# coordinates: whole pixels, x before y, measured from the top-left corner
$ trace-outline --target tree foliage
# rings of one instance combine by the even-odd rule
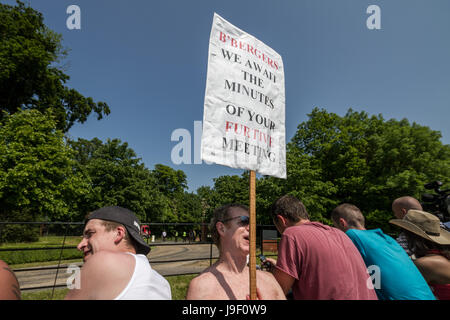
[[[197,195],[184,191],[187,187],[186,174],[181,170],[175,170],[171,167],[160,164],[155,165],[154,170],[149,170],[126,142],[122,143],[119,139],[109,139],[105,142],[95,138],[91,140],[81,139],[69,142],[75,152],[77,164],[77,171],[88,177],[91,190],[79,204],[79,220],[83,220],[84,214],[104,206],[116,205],[125,207],[135,212],[142,222],[187,222],[200,221],[202,216],[200,201]]]
[[[44,113],[49,108],[53,109],[53,115],[58,129],[67,132],[75,122],[84,123],[92,112],[96,113],[98,120],[111,112],[108,106],[105,102],[94,102],[91,97],[85,97],[74,89],[64,86],[69,77],[57,64],[68,54],[61,44],[62,39],[60,35],[49,29],[44,23],[42,14],[27,6],[17,0],[17,6],[0,4],[0,111],[5,111],[11,115],[19,110],[30,109],[35,109]]]
[[[55,220],[71,220],[73,210],[77,205],[79,199],[85,196],[89,189],[84,176],[80,173],[74,173],[75,163],[71,149],[66,145],[62,132],[56,129],[56,123],[51,114],[42,114],[36,110],[27,110],[11,115],[5,115],[0,124],[0,182],[0,216],[3,221],[34,221],[48,217]]]
[[[135,212],[141,220],[151,219],[149,213],[155,210],[163,210],[165,203],[161,203],[160,194],[157,189],[156,180],[148,169],[144,165],[133,150],[129,148],[127,143],[123,143],[118,139],[108,139],[105,143],[97,138],[91,140],[81,139],[69,142],[75,153],[75,158],[78,164],[77,171],[81,172],[88,177],[91,191],[85,198],[80,205],[79,220],[82,220],[87,213],[104,206],[116,205],[125,207]]]

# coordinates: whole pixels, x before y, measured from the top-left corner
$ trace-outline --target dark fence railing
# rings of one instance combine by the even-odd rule
[[[0,245],[0,259],[8,252],[27,252],[54,250],[60,250],[59,257],[53,260],[58,265],[20,268],[12,269],[20,277],[21,272],[56,270],[56,277],[53,285],[21,287],[21,291],[32,290],[53,289],[67,286],[64,284],[56,284],[56,280],[59,270],[63,269],[67,269],[68,265],[64,263],[63,250],[73,250],[77,248],[75,245],[65,245],[67,237],[80,236],[80,241],[84,222],[0,222],[0,240],[1,238],[1,233],[7,225],[36,225],[40,226],[40,236],[61,236],[61,243],[59,246],[51,245],[39,247],[34,247],[34,244],[27,244],[27,247],[14,247],[21,244],[4,243]],[[209,265],[212,265],[213,261],[219,257],[213,255],[213,248],[214,246],[208,233],[208,224],[204,223],[166,223],[142,223],[141,226],[147,226],[151,231],[142,235],[150,247],[209,245],[209,256],[184,259],[175,259],[169,260],[165,259],[149,258],[150,264],[161,264],[194,261],[204,261],[209,260]],[[272,225],[257,225],[257,249],[264,249],[263,240],[267,238],[263,235],[264,230],[271,230],[274,236],[276,228]],[[193,272],[182,272],[171,274],[164,274],[164,276],[173,276],[197,274],[200,272],[197,271]],[[21,265],[30,262],[40,263],[45,261],[26,261],[26,257],[22,258]],[[167,239],[162,239],[162,233],[165,229],[167,233]],[[195,231],[195,237],[189,236],[188,230]],[[275,256],[275,254],[266,254],[266,256]],[[79,265],[81,266],[82,262],[80,257]],[[185,232],[187,237],[182,237]],[[53,226],[54,230],[50,230]]]

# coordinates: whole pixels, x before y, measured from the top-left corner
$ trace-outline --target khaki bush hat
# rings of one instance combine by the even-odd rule
[[[440,227],[440,222],[439,218],[432,214],[423,211],[417,210],[409,210],[403,219],[393,219],[389,221],[389,222],[424,238],[438,244],[443,245],[450,245],[450,232],[447,231]]]

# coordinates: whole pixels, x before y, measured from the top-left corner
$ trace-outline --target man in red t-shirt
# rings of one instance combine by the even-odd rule
[[[278,252],[278,261],[268,258],[267,260],[277,266],[271,269],[286,295],[292,287],[293,299],[322,300],[377,300],[377,296],[363,260],[358,250],[345,233],[338,229],[315,222],[311,222],[303,203],[293,196],[285,195],[277,200],[272,207],[272,215],[275,226],[282,235]]]

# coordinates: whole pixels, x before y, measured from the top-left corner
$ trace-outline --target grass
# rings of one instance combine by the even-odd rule
[[[26,291],[22,291],[22,300],[63,300],[68,291],[69,290],[65,288],[63,289],[55,289],[54,292],[53,299],[51,299],[52,294],[52,290],[51,289],[45,290],[41,290],[32,292]]]
[[[165,277],[168,281],[171,287],[172,293],[172,300],[185,300],[188,287],[191,280],[198,275],[194,274],[196,275],[189,275],[175,276]]]
[[[44,236],[39,238],[38,242],[31,242],[9,243],[4,243],[0,244],[0,249],[23,248],[39,248],[51,246],[57,247],[62,245],[64,240],[64,236]],[[81,240],[81,236],[67,236],[64,243],[65,246],[76,246]]]
[[[182,275],[180,276],[173,276],[165,277],[168,281],[170,285],[172,293],[172,300],[185,300],[186,295],[188,287],[190,282],[196,275]],[[22,291],[22,300],[51,300],[52,290],[48,289],[49,290],[43,290],[31,292],[27,291]],[[55,289],[52,301],[53,300],[63,300],[69,290],[65,288],[63,289]]]
[[[75,249],[64,249],[62,252],[62,257],[61,254],[61,250],[57,249],[53,250],[48,250],[42,249],[44,250],[20,251],[12,251],[0,252],[0,259],[4,261],[9,265],[15,268],[19,265],[28,265],[31,263],[38,263],[38,265],[42,265],[42,262],[56,262],[60,260],[60,255],[62,260],[71,260],[75,259],[80,260],[82,259],[82,253]]]
[[[29,263],[34,263],[50,261],[59,261],[61,253],[60,249],[45,249],[41,250],[32,250],[10,251],[0,251],[0,259],[4,261],[15,269],[21,265],[30,266]],[[0,244],[0,249],[4,250],[7,249],[30,249],[54,247],[62,247],[64,242],[64,247],[71,247],[75,246],[79,243],[81,238],[78,236],[67,236],[65,240],[63,236],[45,236],[39,238],[39,241],[35,242],[8,243]],[[62,260],[71,260],[76,259],[80,260],[82,258],[82,254],[76,249],[64,249],[62,252]]]

